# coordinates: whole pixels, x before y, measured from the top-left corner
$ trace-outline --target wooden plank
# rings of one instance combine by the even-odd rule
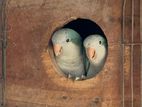
[[[127,0],[125,3],[124,8],[123,6],[124,10],[123,12],[124,18],[123,16],[124,20],[124,43],[126,43],[126,44],[134,42],[135,43],[139,43],[141,42],[140,37],[140,8],[139,3],[140,5],[140,0],[134,0],[134,5],[133,3],[134,11],[133,9],[134,13],[133,15],[132,12],[132,0]],[[134,27],[133,31],[134,29],[134,33],[133,42],[132,39],[132,25],[133,27],[132,23],[132,19],[133,21]],[[132,18],[133,16],[133,20]]]
[[[133,57],[134,57],[133,62],[133,89],[134,87],[133,91],[134,97],[133,99],[134,103],[134,107],[140,107],[141,105],[141,100],[140,102],[141,98],[141,46],[140,45],[136,45],[134,46]]]
[[[127,107],[132,107],[132,85],[131,81],[132,83],[131,78],[131,46],[124,46],[124,67],[123,65],[124,71],[124,107],[126,106]]]
[[[39,104],[33,103],[21,102],[12,100],[8,100],[5,106],[6,107],[47,107],[46,104]]]
[[[134,80],[139,81],[134,83],[134,87],[132,85],[131,76],[131,46],[127,45],[124,48],[124,87],[121,86],[121,66],[122,66],[120,45],[121,39],[121,6],[122,2],[120,0],[116,1],[101,0],[97,2],[96,0],[90,2],[82,0],[76,1],[66,1],[62,0],[59,2],[56,0],[46,0],[46,2],[41,8],[41,1],[36,1],[35,3],[32,1],[29,2],[21,0],[22,1],[18,1],[11,0],[9,5],[7,14],[8,18],[8,25],[11,29],[8,33],[9,44],[7,56],[7,72],[8,70],[7,79],[8,84],[7,89],[7,99],[21,102],[36,103],[38,102],[46,104],[47,103],[52,106],[66,106],[71,107],[75,106],[90,107],[96,106],[97,107],[121,107],[121,96],[122,94],[121,89],[124,88],[124,101],[126,107],[132,107],[132,94],[134,92],[134,104],[135,106],[139,105],[139,85],[138,87],[140,77],[137,77],[140,73],[138,71],[134,72]],[[87,80],[83,82],[76,82],[70,81],[61,77],[57,74],[50,58],[49,54],[45,52],[50,38],[52,33],[56,28],[73,19],[70,17],[76,17],[89,18],[96,22],[100,25],[104,31],[108,39],[109,45],[109,52],[107,61],[105,66],[102,72],[94,79]],[[132,44],[131,35],[132,26],[131,11],[132,6],[131,4],[131,0],[126,2],[125,19],[124,43],[128,44]],[[140,38],[139,37],[139,21],[138,12],[135,13],[136,17],[134,21],[135,26],[134,35],[134,42],[139,43]],[[138,5],[140,1],[135,1],[135,4]],[[138,63],[138,59],[134,59],[134,62]],[[135,11],[139,10],[135,7]],[[118,4],[117,6],[113,4]],[[132,93],[132,88],[134,88]]]
[[[134,22],[134,38],[133,42],[136,43],[141,43],[142,41],[141,42],[140,31],[140,0],[134,0],[134,20],[133,18]]]
[[[4,106],[3,105],[3,87],[1,79],[0,81],[0,107]]]
[[[42,104],[46,104],[46,103],[53,106],[73,106],[92,107],[93,105],[97,105],[97,107],[113,107],[115,104],[115,107],[120,107],[121,103],[121,91],[120,93],[121,88],[120,84],[121,78],[120,71],[119,67],[121,66],[120,50],[120,46],[117,44],[113,45],[109,47],[109,52],[111,52],[108,57],[107,60],[106,64],[103,71],[95,78],[89,80],[83,81],[73,82],[69,80],[65,79],[63,79],[58,75],[54,72],[49,59],[45,59],[48,65],[46,67],[48,72],[47,75],[43,72],[38,72],[34,77],[28,76],[22,77],[18,75],[13,76],[9,76],[7,80],[7,92],[6,96],[8,100],[24,101],[25,102],[34,103],[38,102]],[[12,71],[14,74],[18,71]],[[110,65],[115,67],[110,68]],[[48,71],[50,70],[51,72]],[[35,72],[30,72],[33,73]]]
[[[142,0],[140,0],[140,29],[142,29]],[[142,44],[141,46],[141,103],[142,101]],[[142,30],[140,30],[141,41],[142,43]],[[142,107],[142,102],[141,105]]]
[[[3,34],[3,30],[2,32],[3,28],[2,15],[2,8],[3,10],[2,5],[3,0],[1,0],[0,3],[0,81],[2,78],[2,44]]]
[[[90,19],[98,24],[103,30],[110,42],[117,43],[115,42],[120,42],[121,38],[119,34],[117,34],[116,32],[115,37],[112,32],[116,31],[120,33],[121,33],[121,0],[116,1],[114,2],[113,0],[109,1],[105,0],[106,1],[102,0],[99,1],[95,0],[90,3],[91,2],[87,1],[78,0],[78,2],[74,1],[75,0],[69,1],[62,0],[59,2],[55,0],[54,1],[46,0],[46,4],[41,8],[40,9],[40,4],[38,7],[30,6],[20,7],[14,8],[10,7],[10,3],[7,16],[8,14],[8,24],[12,30],[13,31],[11,35],[18,35],[16,32],[19,32],[17,31],[21,30],[21,32],[30,30],[28,31],[32,33],[32,34],[35,33],[37,32],[32,29],[36,29],[40,28],[42,30],[39,32],[40,31],[36,31],[39,33],[41,33],[43,30],[47,30],[48,27],[48,33],[45,31],[47,34],[47,35],[51,36],[52,32],[53,29],[57,27],[61,26],[66,23],[79,17]],[[30,25],[26,28],[22,25]],[[115,3],[119,4],[116,6],[112,5]],[[17,4],[21,2],[23,2],[17,0]],[[74,8],[70,7],[74,4]],[[62,13],[64,10],[64,15],[62,15]],[[16,22],[18,23],[14,24],[12,23]],[[25,35],[23,33],[19,35]],[[68,11],[68,10],[73,10],[69,12]],[[31,16],[32,13],[36,13],[32,15]],[[28,2],[32,2],[31,0]],[[14,3],[14,0],[10,0],[13,1]],[[45,42],[47,43],[49,41]],[[102,11],[100,12],[97,11]],[[17,28],[22,28],[20,29]],[[16,31],[14,30],[17,29]]]
[[[141,44],[140,33],[140,19],[139,21],[140,8],[139,6],[140,0],[134,0],[134,4],[132,4],[132,0],[128,1],[126,3],[124,24],[125,22],[124,29],[124,105],[127,107],[132,107],[134,106],[139,107],[140,105],[140,98],[141,100],[140,93],[140,61],[140,48],[139,50],[137,46],[139,43],[139,45]],[[133,8],[134,10],[131,9]],[[138,65],[135,65],[136,64]],[[135,71],[136,70],[138,71]]]
[[[130,107],[134,106],[135,107],[140,107],[141,91],[140,91],[141,89],[141,71],[140,73],[141,69],[140,67],[141,65],[141,59],[140,61],[141,54],[140,45],[135,45],[134,48],[133,53],[131,53],[132,46],[130,45],[126,46],[125,45],[124,60],[124,102],[125,100],[124,105],[127,107],[127,106]],[[131,60],[131,57],[133,57],[133,60]],[[132,65],[133,67],[130,66]]]
[[[4,105],[4,79],[3,75],[4,77],[3,68],[3,54],[4,56],[3,48],[4,40],[3,42],[4,38],[4,32],[3,34],[4,30],[3,32],[5,26],[4,25],[4,20],[5,16],[4,13],[5,3],[4,5],[5,1],[4,0],[0,0],[0,107],[3,107]]]
[[[125,25],[123,25],[124,35],[123,33],[124,37],[123,35],[123,41],[125,44],[133,42],[132,41],[131,39],[132,35],[131,37],[132,29],[131,25],[132,23],[132,16],[131,18],[132,14],[132,8],[131,10],[132,6],[132,0],[128,0],[126,1],[126,0],[122,2],[124,2],[123,5],[123,9],[122,13],[123,17],[123,23],[121,23]]]

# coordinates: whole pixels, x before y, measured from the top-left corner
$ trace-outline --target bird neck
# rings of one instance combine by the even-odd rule
[[[81,55],[82,53],[81,44],[80,46],[75,44],[71,42],[72,43],[69,43],[63,46],[62,48],[62,52],[60,57],[66,57],[71,58],[75,58]]]

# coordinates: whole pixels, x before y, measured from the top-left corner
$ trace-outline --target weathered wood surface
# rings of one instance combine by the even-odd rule
[[[140,5],[140,0],[135,0],[133,1],[134,3],[132,4],[132,0],[130,0],[126,2],[126,8],[124,12],[125,12],[124,23],[125,23],[124,30],[124,35],[123,39],[124,45],[124,78],[123,82],[124,86],[124,106],[127,107],[140,107],[141,105],[141,85],[141,81],[140,83],[141,77],[141,42],[142,42],[140,36],[140,16],[140,10],[139,3]],[[132,9],[133,7],[133,11]]]
[[[3,64],[3,52],[4,38],[4,17],[5,17],[3,13],[4,9],[5,4],[4,6],[4,0],[0,0],[0,107],[3,107],[4,93],[3,95],[4,91],[3,88],[4,90],[4,74],[2,73],[3,71],[3,66],[2,68]]]
[[[0,60],[2,60],[2,33],[3,35],[2,30],[2,1],[0,1]],[[2,61],[0,61],[0,82],[2,78]]]
[[[7,0],[8,37],[7,58],[7,69],[6,102],[7,100],[6,106],[9,107],[16,107],[14,106],[23,107],[64,107],[122,107],[124,103],[126,107],[132,107],[132,91],[130,87],[135,87],[133,90],[134,100],[134,107],[139,107],[140,103],[140,45],[134,46],[134,50],[133,55],[138,57],[134,61],[133,73],[134,75],[133,77],[134,81],[132,86],[131,75],[131,45],[132,43],[130,34],[131,30],[131,5],[129,2],[126,6],[126,11],[128,11],[126,15],[125,36],[122,40],[122,0],[113,1],[115,0],[77,0],[34,0],[36,1],[28,0]],[[58,27],[62,26],[67,22],[74,19],[79,18],[86,18],[90,19],[94,21],[102,28],[104,32],[107,37],[109,45],[109,51],[107,60],[105,65],[101,73],[100,73],[94,78],[84,81],[80,81],[74,82],[62,77],[56,73],[55,68],[47,51],[48,42],[53,31]],[[136,15],[135,22],[138,26],[135,26],[135,34],[134,39],[136,43],[140,42],[139,28],[139,15],[137,12]],[[128,44],[124,46],[124,53],[122,43]],[[123,63],[123,57],[124,59],[124,66]],[[137,2],[138,0],[134,0]]]
[[[140,0],[140,29],[142,29],[142,0]],[[141,46],[141,72],[142,70],[142,44]],[[141,42],[142,40],[142,30],[140,30]],[[141,103],[142,101],[142,87],[141,89]],[[142,78],[142,73],[141,75],[141,80]],[[142,80],[141,82],[141,87],[142,85]],[[141,105],[142,107],[142,102]]]

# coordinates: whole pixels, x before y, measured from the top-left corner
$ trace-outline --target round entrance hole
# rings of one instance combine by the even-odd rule
[[[108,49],[108,44],[107,39],[102,29],[94,22],[88,19],[84,19],[78,18],[80,19],[73,20],[66,24],[62,27],[55,31],[53,33],[51,37],[50,43],[50,51],[49,51],[53,59],[53,62],[56,68],[57,68],[56,71],[61,74],[67,78],[74,80],[85,80],[96,76],[102,69],[105,63],[107,57]]]

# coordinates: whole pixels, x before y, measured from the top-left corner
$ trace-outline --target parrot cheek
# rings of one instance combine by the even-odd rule
[[[52,46],[54,47],[53,48],[54,50],[55,56],[59,56],[61,53],[62,49],[61,45],[57,44],[56,44]]]
[[[88,57],[91,61],[96,59],[96,53],[94,48],[89,48],[91,47],[87,48],[87,55]]]

